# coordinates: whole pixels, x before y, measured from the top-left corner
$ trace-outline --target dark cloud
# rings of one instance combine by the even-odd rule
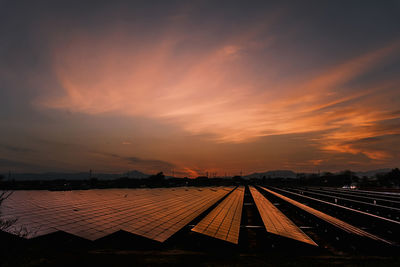
[[[345,144],[354,144],[352,145],[359,144],[369,144],[378,142],[382,140],[382,138],[378,137],[368,137],[370,138],[365,138],[351,141],[342,143]]]
[[[121,156],[117,154],[112,153],[108,153],[94,152],[95,154],[99,154],[104,156],[116,158],[125,161],[130,164],[137,168],[143,169],[160,170],[169,170],[175,167],[175,165],[169,162],[164,161],[155,159],[143,159],[138,157],[132,156]]]
[[[386,134],[388,135],[384,135],[367,138],[359,139],[344,143],[346,144],[350,144],[359,147],[380,147],[381,149],[385,149],[388,151],[392,150],[393,151],[398,150],[397,146],[393,147],[390,146],[395,142],[400,144],[400,134]],[[391,147],[391,150],[386,148]]]
[[[8,159],[0,158],[0,168],[22,168],[34,166],[31,164],[25,163],[25,162],[10,160]]]
[[[0,148],[13,152],[28,153],[32,152],[36,152],[36,150],[30,148],[22,147],[15,146],[9,145],[0,144]]]
[[[395,110],[397,111],[393,111],[388,114],[390,114],[395,116],[400,117],[400,110]]]
[[[44,146],[48,146],[51,147],[64,149],[68,148],[73,149],[82,148],[83,146],[82,144],[70,143],[62,141],[58,141],[47,139],[37,138],[33,137],[32,140],[35,142],[39,143]]]
[[[165,161],[159,160],[147,159],[143,159],[135,157],[124,157],[124,158],[133,164],[141,166],[140,165],[150,166],[156,169],[165,169],[165,168],[169,169],[174,167],[175,165],[171,163]]]

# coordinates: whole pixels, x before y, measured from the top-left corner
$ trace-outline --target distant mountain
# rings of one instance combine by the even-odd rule
[[[130,171],[126,173],[118,174],[98,173],[94,173],[90,176],[89,172],[69,173],[48,172],[46,173],[11,173],[11,179],[20,180],[56,180],[60,179],[73,180],[86,180],[92,177],[102,180],[110,180],[117,179],[122,177],[135,178],[139,179],[146,178],[150,175],[143,173],[139,171],[133,170],[135,171]],[[8,174],[4,174],[4,178],[8,179]]]
[[[136,170],[131,171],[127,172],[125,176],[129,178],[136,178],[140,179],[149,177],[151,175],[147,174],[146,174]]]
[[[253,173],[244,177],[245,179],[258,178],[260,179],[264,177],[269,178],[297,178],[297,177],[296,173],[290,170],[272,170],[274,171],[269,171],[258,173]],[[392,170],[389,168],[384,168],[386,169],[381,169],[365,171],[355,172],[355,173],[358,177],[362,177],[366,176],[369,177],[373,177],[377,174],[382,174],[390,172]],[[334,174],[338,174],[342,172],[337,172]],[[310,174],[312,173],[307,173]]]
[[[48,172],[46,173],[11,173],[11,179],[20,180],[55,180],[59,179],[74,180],[86,180],[90,178],[89,172],[69,173]],[[151,175],[135,170],[124,173],[116,174],[102,173],[98,173],[94,172],[91,176],[97,178],[101,180],[110,180],[117,179],[123,177],[141,179],[149,177]],[[269,178],[297,178],[296,173],[290,170],[273,170],[269,171],[257,173],[253,173],[249,175],[242,177],[246,179],[256,178],[260,179],[264,177]],[[372,177],[380,173],[387,173],[392,170],[388,168],[386,169],[381,169],[366,171],[355,172],[358,177],[364,177],[362,176]],[[8,179],[8,174],[3,174],[6,179]],[[173,177],[167,176],[165,178],[171,178]]]
[[[264,176],[267,178],[295,178],[297,177],[296,173],[290,170],[274,170],[265,172],[258,173],[254,173],[243,177],[248,179],[253,178],[263,178]]]
[[[361,172],[356,172],[356,175],[359,177],[365,177],[363,176],[369,177],[373,177],[377,174],[384,174],[389,172],[393,169],[387,168],[383,169],[380,169],[367,171]]]

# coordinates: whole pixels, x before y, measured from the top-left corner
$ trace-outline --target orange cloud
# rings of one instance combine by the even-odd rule
[[[331,144],[333,145],[328,145],[321,148],[330,151],[337,152],[355,154],[362,154],[373,160],[385,160],[391,158],[391,157],[390,153],[383,151],[374,150],[368,149],[364,149],[358,148],[350,144]]]
[[[317,166],[321,164],[324,160],[322,159],[318,159],[314,160],[309,160],[309,161],[312,165]]]
[[[382,151],[372,151],[356,149],[350,145],[343,145],[343,142],[376,136],[377,132],[374,128],[380,121],[400,117],[391,112],[395,108],[388,106],[385,111],[377,104],[371,104],[370,96],[393,85],[389,83],[352,92],[346,84],[364,74],[373,67],[383,63],[393,52],[399,49],[398,42],[347,61],[313,75],[304,76],[301,80],[288,78],[280,83],[269,81],[251,72],[246,64],[256,64],[245,55],[252,52],[252,39],[257,33],[246,34],[208,46],[185,49],[184,43],[193,41],[189,37],[173,31],[168,31],[151,42],[121,33],[114,33],[103,36],[84,34],[73,35],[69,44],[57,44],[54,48],[53,56],[54,69],[63,91],[60,96],[44,96],[38,101],[42,107],[67,110],[96,115],[109,113],[127,116],[150,118],[172,124],[192,134],[208,134],[214,141],[238,143],[249,142],[263,136],[326,131],[318,140],[323,150],[354,154],[361,153],[372,159],[384,159],[390,156]],[[394,130],[386,128],[385,134]],[[310,162],[317,166],[320,161]],[[196,174],[191,170],[187,169],[187,173]]]

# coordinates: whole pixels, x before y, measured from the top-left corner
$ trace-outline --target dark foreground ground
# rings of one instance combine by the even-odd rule
[[[385,253],[372,253],[368,256],[364,253],[346,253],[331,251],[324,248],[314,248],[295,243],[283,241],[274,242],[274,246],[254,247],[248,247],[232,246],[197,236],[189,237],[178,244],[173,240],[167,244],[162,245],[143,240],[127,233],[120,232],[99,241],[91,242],[63,233],[57,233],[34,240],[17,240],[13,237],[2,235],[1,255],[0,266],[157,266],[161,265],[174,266],[336,266],[340,265],[347,266],[400,266],[400,255],[385,255]],[[185,238],[184,234],[178,238]]]

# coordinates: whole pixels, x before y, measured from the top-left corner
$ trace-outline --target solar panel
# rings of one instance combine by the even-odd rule
[[[344,206],[333,203],[319,199],[304,195],[303,195],[289,191],[278,189],[279,190],[295,195],[299,196],[303,198],[311,199],[311,200],[319,202],[333,206],[343,209],[358,213],[378,219],[382,220],[395,224],[400,225],[400,223],[399,221],[387,218],[373,214],[359,210]]]
[[[294,200],[287,197],[264,187],[262,189],[288,202],[319,218],[345,231],[354,234],[370,238],[374,240],[381,241],[390,244],[394,244],[391,242],[386,240],[362,230],[341,220],[324,213]],[[301,196],[301,195],[284,190],[280,189],[279,190]]]
[[[309,237],[289,219],[269,201],[256,189],[252,186],[250,186],[250,191],[261,217],[267,231],[271,233],[289,238],[312,245],[317,246],[317,244]]]
[[[321,191],[312,190],[302,189],[294,189],[297,191],[303,191],[308,193],[311,194],[319,196],[327,197],[333,199],[337,198],[335,199],[343,200],[351,202],[375,207],[379,207],[383,209],[386,209],[398,212],[400,211],[400,208],[393,207],[377,204],[372,203],[358,200],[356,200],[344,197],[333,195],[335,193],[326,192],[322,191],[322,193],[320,193]]]
[[[389,192],[375,191],[365,190],[355,189],[357,190],[349,189],[342,189],[336,188],[332,190],[335,190],[345,192],[350,192],[354,194],[368,195],[377,196],[399,200],[400,198],[400,193],[396,192]]]
[[[162,242],[171,236],[220,199],[230,191],[233,187],[210,187],[199,190],[195,188],[173,188],[145,189],[117,189],[56,192],[44,191],[16,191],[2,205],[2,217],[17,218],[18,222],[6,231],[13,233],[24,227],[29,231],[27,238],[31,238],[56,231],[64,231],[90,240],[94,240],[119,230],[123,230]]]
[[[236,189],[215,208],[192,229],[192,231],[236,244],[238,244],[239,235],[241,218],[244,194],[244,188],[245,187],[241,186]]]
[[[187,191],[183,191],[180,197],[172,199],[175,203],[173,205],[168,204],[169,198],[164,205],[158,205],[153,209],[146,209],[141,211],[143,215],[142,218],[150,218],[150,220],[133,220],[124,224],[122,229],[130,232],[139,234],[157,241],[163,242],[190,222],[229,192],[221,189],[215,191],[207,189],[207,190],[200,191],[193,189]]]
[[[324,188],[322,189],[310,188],[306,188],[306,190],[311,191],[326,193],[332,194],[335,195],[340,195],[353,198],[360,199],[365,199],[366,201],[370,201],[370,203],[374,203],[373,200],[380,202],[389,203],[393,205],[394,206],[400,206],[400,201],[393,200],[382,198],[378,195],[379,196],[362,195],[354,193],[350,191],[343,191],[328,189]]]

